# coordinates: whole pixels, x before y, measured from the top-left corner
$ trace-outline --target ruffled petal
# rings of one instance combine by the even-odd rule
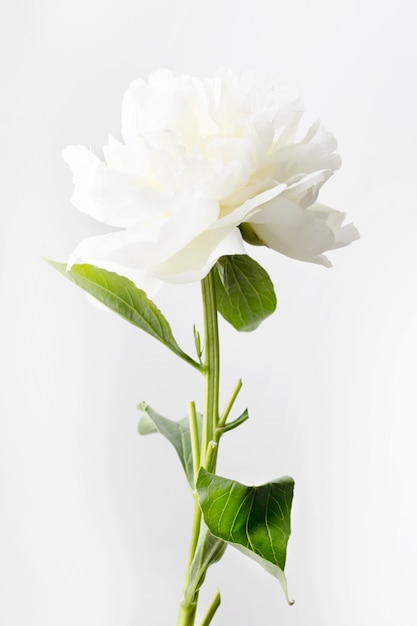
[[[323,253],[329,250],[346,245],[358,237],[358,231],[351,225],[341,227],[345,215],[333,210],[327,211],[323,206],[304,209],[284,196],[279,196],[263,206],[252,218],[250,223],[257,236],[269,247],[289,257],[330,267],[331,263]]]
[[[324,218],[328,226],[332,229],[335,240],[332,249],[343,247],[360,238],[360,233],[353,223],[343,224],[346,217],[346,213],[338,211],[325,205],[316,202],[314,205],[308,208],[309,211],[322,218]]]
[[[74,190],[71,200],[78,209],[99,221],[117,227],[125,227],[135,223],[142,216],[148,214],[158,201],[160,193],[154,186],[142,186],[137,177],[129,173],[109,169],[93,152],[81,146],[69,146],[63,152],[63,158],[71,167],[74,177]]]

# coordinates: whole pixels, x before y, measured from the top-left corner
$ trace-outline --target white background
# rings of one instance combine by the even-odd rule
[[[218,626],[413,626],[417,623],[416,454],[417,255],[416,238],[416,65],[415,20],[412,1],[259,0],[254,2],[231,0],[71,0],[1,1],[1,212],[0,577],[0,623],[5,626],[161,626],[175,623],[189,533],[191,501],[174,453],[160,437],[139,438],[135,405],[144,399],[167,417],[181,418],[189,399],[201,400],[200,378],[164,348],[117,317],[93,309],[83,294],[39,259],[43,254],[63,261],[82,237],[102,232],[103,228],[70,206],[71,173],[59,155],[66,144],[103,145],[109,132],[118,137],[121,96],[131,81],[163,66],[178,72],[208,77],[218,66],[231,66],[237,73],[251,68],[274,78],[291,80],[304,95],[308,120],[320,119],[337,136],[344,165],[323,190],[322,200],[347,213],[361,231],[362,240],[332,254],[333,270],[301,263],[262,249],[256,253],[275,283],[279,301],[278,311],[255,334],[242,336],[222,322],[223,401],[240,375],[245,380],[238,408],[250,407],[251,420],[224,442],[218,472],[251,485],[290,473],[296,480],[293,526],[286,571],[295,605],[289,609],[275,580],[232,548],[208,574],[204,603],[218,584],[224,600],[214,622]],[[157,299],[183,345],[192,350],[192,323],[201,321],[198,285],[164,289]]]

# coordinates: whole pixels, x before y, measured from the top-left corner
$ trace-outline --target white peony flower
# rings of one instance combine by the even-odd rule
[[[244,241],[264,245],[293,258],[330,266],[324,252],[349,244],[360,235],[352,224],[343,226],[344,214],[316,202],[320,187],[340,165],[333,136],[316,123],[302,140],[297,140],[296,135],[302,112],[302,102],[288,86],[268,82],[251,73],[238,76],[227,70],[219,70],[210,81],[184,76],[176,77],[164,69],[151,74],[148,82],[141,80],[133,82],[124,97],[122,111],[122,143],[110,137],[107,146],[103,147],[104,162],[83,146],[69,146],[62,154],[74,173],[73,204],[80,210],[117,229],[109,234],[85,239],[76,248],[70,259],[70,265],[76,262],[90,263],[128,277],[146,291],[153,291],[160,281],[187,282],[202,279],[221,256],[246,253]]]

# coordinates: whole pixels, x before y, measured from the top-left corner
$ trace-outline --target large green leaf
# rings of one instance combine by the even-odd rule
[[[48,263],[103,304],[137,327],[143,330],[161,342],[172,351],[195,367],[201,369],[200,364],[196,363],[193,359],[181,350],[174,337],[169,323],[157,307],[146,295],[144,291],[136,287],[134,283],[127,278],[89,264],[75,264],[68,271],[65,264],[49,260]]]
[[[214,269],[216,291],[217,307],[222,316],[239,331],[253,331],[267,317],[273,313],[276,308],[276,296],[272,282],[268,274],[257,262],[247,255],[222,256],[217,262]]]
[[[188,482],[193,490],[195,487],[195,482],[192,453],[190,430],[188,416],[179,421],[172,421],[160,415],[145,403],[141,403],[138,407],[142,413],[138,427],[139,433],[143,435],[158,432],[170,442],[175,449],[185,472]],[[200,439],[201,441],[201,432],[202,416],[197,413],[197,421]]]
[[[213,535],[229,543],[256,561],[280,581],[288,601],[287,585],[284,571],[287,546],[290,534],[290,514],[293,494],[294,482],[292,478],[285,477],[257,487],[244,485],[238,482],[208,472],[202,468],[197,479],[197,491],[205,522]]]

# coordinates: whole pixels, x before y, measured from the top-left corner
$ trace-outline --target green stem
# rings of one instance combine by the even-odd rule
[[[177,626],[193,626],[195,622],[196,611],[197,607],[197,601],[196,601],[186,606],[182,605],[180,607],[180,611],[177,622]]]
[[[206,382],[205,407],[203,422],[202,451],[201,457],[202,461],[202,466],[206,468],[206,458],[209,445],[213,439],[215,430],[218,424],[219,416],[219,386],[220,366],[219,343],[217,311],[214,277],[211,271],[202,281],[202,292],[204,319],[205,341],[205,352],[204,373]]]
[[[236,399],[242,387],[242,381],[240,378],[237,382],[232,394],[229,400],[221,417],[220,418],[218,426],[221,428],[225,426],[228,417]]]
[[[215,451],[216,443],[213,445],[219,420],[219,381],[220,369],[218,324],[214,277],[212,271],[202,281],[202,293],[205,339],[205,354],[204,365],[199,367],[205,378],[205,405],[202,428],[202,439],[199,443],[196,421],[195,406],[191,402],[189,406],[189,416],[192,444],[192,450],[195,480],[201,466],[214,472],[217,455]],[[194,626],[198,599],[198,591],[190,600],[187,596],[186,591],[190,583],[191,567],[196,551],[201,530],[202,515],[197,496],[195,493],[195,503],[190,545],[182,598],[177,622],[177,626]],[[203,621],[203,625],[209,624],[220,602],[220,597],[217,593],[213,600]]]
[[[200,532],[201,520],[201,509],[198,502],[197,495],[195,495],[195,500],[193,520],[189,552],[183,589],[183,593],[178,616],[177,626],[193,626],[195,622],[195,617],[198,599],[198,591],[190,603],[186,601],[185,593],[188,586],[191,566],[195,553]]]
[[[218,445],[217,441],[211,440],[208,448],[205,460],[205,469],[210,472],[215,473],[217,459],[218,451]]]
[[[196,408],[194,402],[189,402],[188,408],[188,412],[191,444],[193,464],[194,476],[195,481],[200,467],[200,446],[198,430]]]
[[[201,623],[201,626],[208,626],[211,622],[213,617],[221,603],[221,599],[219,591],[217,590],[211,602],[203,619]]]
[[[197,362],[191,357],[187,354],[180,350],[175,350],[177,349],[170,348],[173,352],[183,360],[190,365],[195,369],[201,372],[202,368],[201,364]]]

